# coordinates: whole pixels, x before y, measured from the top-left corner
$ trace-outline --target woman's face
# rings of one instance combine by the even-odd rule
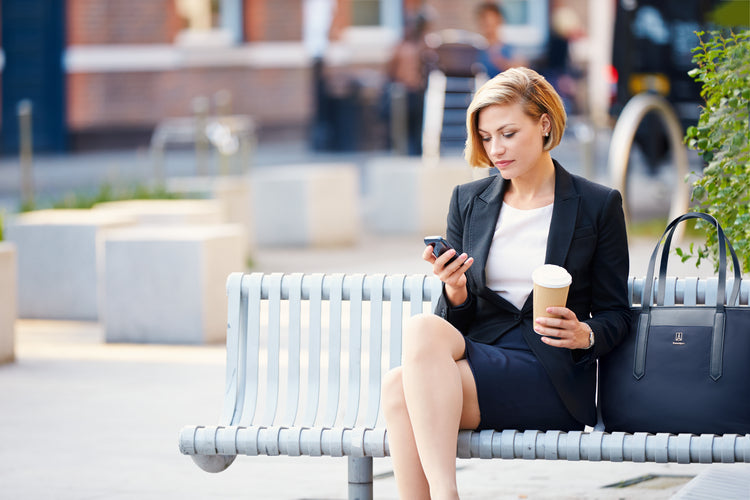
[[[490,10],[486,10],[479,16],[478,20],[479,32],[488,39],[493,40],[497,38],[499,29],[503,23],[503,17]]]
[[[485,152],[492,163],[499,171],[503,178],[512,179],[521,176],[533,170],[542,163],[546,156],[544,149],[544,134],[551,130],[549,117],[545,114],[537,120],[524,113],[520,103],[512,104],[497,104],[486,107],[479,112],[478,119],[478,132],[483,142]]]

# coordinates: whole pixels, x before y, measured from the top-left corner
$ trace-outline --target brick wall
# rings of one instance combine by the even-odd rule
[[[171,43],[180,27],[180,21],[176,13],[174,0],[67,0],[67,28],[69,45],[86,44],[140,44]]]
[[[302,39],[302,0],[244,0],[245,18],[245,38],[250,41],[286,41]]]
[[[199,95],[210,97],[219,90],[229,90],[232,95],[234,113],[251,115],[257,119],[260,126],[274,128],[289,124],[306,123],[313,108],[309,68],[289,69],[259,69],[239,67],[235,68],[190,68],[177,71],[117,73],[72,74],[68,75],[68,124],[73,132],[82,132],[100,127],[109,128],[125,128],[149,130],[166,117],[187,116],[191,114],[191,100]]]
[[[219,90],[228,89],[233,95],[233,113],[252,115],[261,128],[267,130],[305,130],[314,110],[310,67],[291,68],[253,67],[241,65],[233,67],[188,67],[176,70],[152,71],[69,73],[67,82],[68,124],[73,135],[99,132],[103,130],[141,130],[141,140],[164,118],[191,115],[190,102],[197,95],[211,96]],[[173,0],[67,0],[68,40],[70,45],[103,44],[171,44],[180,27]],[[245,40],[251,42],[301,41],[303,0],[243,0]],[[438,13],[433,29],[453,28],[475,29],[474,9],[480,0],[426,0]],[[337,0],[338,10],[334,23],[339,26],[347,26],[350,19],[350,0]],[[421,5],[422,0],[405,0],[405,7],[412,12]],[[339,68],[346,74],[356,73],[357,67]]]
[[[430,6],[436,14],[431,27],[436,30],[453,28],[458,29],[463,29],[471,31],[476,31],[477,25],[475,14],[475,9],[483,0],[464,0],[460,1],[450,0],[429,0],[424,3]]]
[[[263,127],[279,127],[291,123],[306,123],[312,110],[309,68],[262,69],[239,66],[227,67],[185,68],[177,70],[114,72],[69,72],[67,79],[68,126],[73,136],[110,130],[141,131],[139,137],[143,140],[158,122],[168,117],[191,115],[191,100],[198,95],[212,96],[217,90],[227,89],[233,94],[233,109],[235,113],[253,115]],[[180,21],[176,13],[174,0],[67,0],[68,45],[171,44],[180,28]],[[245,34],[258,41],[300,40],[302,35],[301,0],[245,0]]]

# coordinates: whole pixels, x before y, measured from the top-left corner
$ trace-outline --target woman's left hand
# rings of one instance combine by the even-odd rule
[[[574,312],[567,308],[563,307],[549,307],[546,312],[560,317],[554,318],[541,317],[535,318],[534,331],[542,336],[541,340],[545,343],[551,346],[572,349],[585,349],[589,347],[589,337],[590,327],[585,323],[578,321]]]

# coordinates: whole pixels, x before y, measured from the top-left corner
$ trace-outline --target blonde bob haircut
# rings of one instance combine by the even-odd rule
[[[492,105],[520,104],[524,112],[533,119],[539,120],[544,114],[548,115],[551,125],[548,137],[544,137],[544,151],[549,151],[559,144],[565,128],[567,117],[562,100],[551,84],[542,76],[533,70],[520,67],[506,70],[488,81],[476,92],[467,110],[467,139],[464,153],[466,161],[473,167],[491,167],[492,163],[486,153],[482,139],[478,131],[478,118],[482,110]]]

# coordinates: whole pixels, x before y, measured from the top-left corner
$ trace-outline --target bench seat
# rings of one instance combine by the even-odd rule
[[[437,277],[418,275],[350,275],[233,273],[228,280],[227,376],[224,405],[218,425],[184,427],[179,436],[180,450],[208,472],[218,472],[228,467],[237,455],[348,456],[350,498],[372,498],[372,458],[389,456],[387,436],[380,410],[381,375],[389,368],[400,365],[402,324],[408,316],[433,310],[442,288]],[[603,432],[601,420],[594,429],[586,432],[491,430],[459,432],[457,458],[480,458],[696,463],[750,462],[750,435],[709,435]],[[667,278],[666,304],[699,304],[716,301],[717,279]],[[630,303],[639,303],[644,279],[629,278]],[[740,305],[747,305],[750,281],[741,283]]]

